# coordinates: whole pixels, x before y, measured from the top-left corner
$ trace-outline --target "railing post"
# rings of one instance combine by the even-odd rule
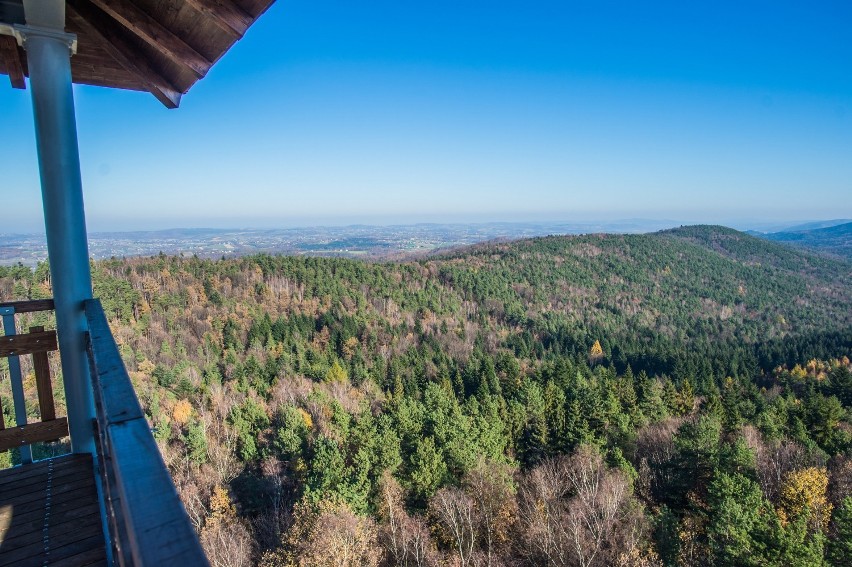
[[[53,288],[58,337],[68,413],[72,451],[76,453],[95,453],[92,424],[95,415],[86,352],[85,333],[87,328],[82,302],[92,297],[92,291],[71,76],[70,61],[76,36],[64,32],[65,0],[24,0],[27,26],[14,26],[26,50],[31,87],[47,241]]]
[[[16,423],[19,427],[27,424],[27,413],[22,380],[22,376],[19,358],[18,356],[8,356],[8,361],[11,387],[13,396],[13,403]],[[4,332],[6,336],[16,335],[15,307],[0,307],[0,315],[2,315]],[[32,452],[29,444],[19,447],[21,462],[27,464],[32,462]]]

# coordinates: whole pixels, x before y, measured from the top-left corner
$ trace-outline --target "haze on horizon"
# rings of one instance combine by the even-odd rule
[[[170,227],[270,227],[362,223],[614,220],[640,218],[739,225],[852,217],[852,47],[845,24],[852,20],[852,3],[723,2],[704,7],[664,1],[652,7],[620,2],[461,5],[445,2],[416,5],[382,1],[362,3],[277,2],[174,111],[167,111],[150,95],[88,87],[75,87],[84,187],[90,231],[159,229]],[[7,214],[1,231],[38,232],[43,228],[29,91],[18,91],[0,87],[0,126],[9,143],[0,157],[0,189]]]

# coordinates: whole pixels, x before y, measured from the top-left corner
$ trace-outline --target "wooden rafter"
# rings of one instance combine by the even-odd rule
[[[16,39],[14,37],[6,35],[0,35],[0,59],[3,60],[13,88],[22,89],[26,88],[23,69],[21,62]]]
[[[253,18],[238,6],[232,0],[186,0],[186,2],[197,10],[213,18],[219,26],[224,30],[239,38],[241,38],[253,22]]]
[[[173,61],[190,69],[200,78],[204,77],[213,64],[152,17],[129,0],[92,0],[90,1],[131,32],[142,39],[152,47]]]
[[[88,37],[97,42],[105,50],[126,70],[140,79],[154,96],[168,108],[178,108],[182,94],[159,73],[153,69],[148,60],[131,46],[112,20],[86,0],[67,0],[68,17],[75,22]]]

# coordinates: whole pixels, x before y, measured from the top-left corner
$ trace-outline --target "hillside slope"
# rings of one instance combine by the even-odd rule
[[[803,230],[794,230],[767,234],[762,236],[770,240],[786,243],[836,255],[848,259],[852,259],[852,222],[822,228],[818,228]]]
[[[546,323],[549,328],[561,327],[575,334],[587,332],[630,351],[644,350],[639,341],[651,342],[669,339],[682,345],[704,340],[755,343],[819,331],[845,329],[852,325],[852,298],[852,265],[756,238],[723,227],[701,226],[681,228],[647,235],[613,235],[561,236],[473,247],[436,261],[434,265],[449,287],[487,307],[508,324]]]
[[[296,310],[316,319],[318,330],[325,320],[354,319],[358,336],[388,328],[401,335],[400,326],[420,333],[424,324],[432,326],[431,334],[451,344],[465,325],[473,325],[504,347],[527,350],[535,343],[558,352],[581,356],[597,339],[619,367],[629,363],[652,372],[667,372],[677,357],[713,358],[728,356],[731,349],[764,347],[793,356],[799,347],[795,340],[852,329],[852,265],[717,226],[694,226],[641,235],[550,236],[503,243],[484,243],[414,262],[371,263],[352,260],[261,255],[218,261],[163,256],[99,262],[94,273],[96,293],[117,320],[147,324],[151,317],[167,316],[177,328],[196,329],[195,336],[181,338],[193,350],[206,331],[219,334],[226,319],[238,315],[245,334],[249,320],[267,313],[273,318]],[[0,268],[0,297],[47,295],[46,269]]]

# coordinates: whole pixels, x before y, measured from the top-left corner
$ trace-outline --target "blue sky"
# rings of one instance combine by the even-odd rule
[[[600,220],[636,217],[728,223],[852,218],[852,2],[653,2],[335,2],[283,0],[276,3],[232,50],[184,97],[180,110],[166,110],[151,95],[87,87],[75,88],[85,196],[90,230],[139,229],[193,226],[266,227],[361,222],[384,224],[418,221]],[[14,91],[0,79],[0,125],[6,141],[0,157],[0,193],[9,209],[0,231],[39,231],[42,223],[29,91]]]

